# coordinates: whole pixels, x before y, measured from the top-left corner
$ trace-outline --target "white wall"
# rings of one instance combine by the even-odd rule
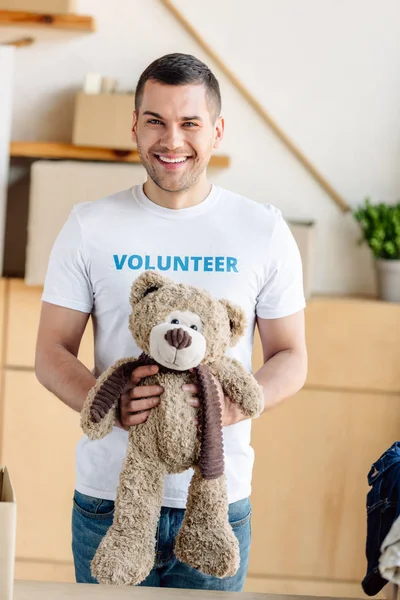
[[[262,0],[175,0],[176,4],[198,29],[207,41],[236,73],[307,156],[353,207],[369,194],[375,200],[398,201],[400,186],[400,109],[400,37],[398,33],[400,5],[396,0]],[[226,122],[226,135],[222,150],[232,157],[232,168],[212,174],[214,181],[263,202],[271,202],[280,207],[288,219],[315,219],[318,225],[314,288],[318,293],[375,293],[369,250],[357,248],[358,230],[350,213],[345,216],[254,112],[196,44],[157,0],[80,0],[78,11],[96,16],[99,31],[88,36],[53,30],[0,29],[0,40],[21,34],[32,33],[39,39],[36,45],[18,50],[16,54],[13,130],[13,139],[70,140],[74,94],[87,71],[101,71],[104,75],[117,76],[123,88],[134,88],[139,74],[151,60],[167,52],[180,51],[193,53],[208,62],[220,79]]]

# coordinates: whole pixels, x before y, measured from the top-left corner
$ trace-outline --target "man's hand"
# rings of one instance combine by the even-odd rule
[[[217,378],[212,375],[213,380],[218,390],[218,395],[222,413],[222,425],[223,427],[235,424],[247,418],[240,410],[236,404],[232,403],[229,397],[225,396],[221,385]],[[198,397],[199,391],[197,386],[193,384],[184,384],[182,389],[191,393],[193,395],[188,400],[188,404],[196,408],[200,408],[200,401]]]
[[[139,386],[141,379],[158,373],[158,366],[152,365],[139,367],[133,370],[130,381],[125,388],[124,392],[120,399],[119,404],[118,418],[116,420],[116,426],[129,431],[129,427],[143,423],[146,421],[152,409],[160,404],[160,395],[164,392],[164,388],[160,386]]]

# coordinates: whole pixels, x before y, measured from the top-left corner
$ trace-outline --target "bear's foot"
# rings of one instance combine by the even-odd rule
[[[176,539],[175,548],[175,554],[178,559],[205,574],[221,578],[232,576],[236,574],[240,564],[239,544],[230,524],[227,522],[219,526],[211,526],[206,527],[203,525],[187,527],[183,524]]]
[[[152,548],[146,551],[143,544],[143,538],[137,537],[136,539],[128,538],[120,535],[115,539],[107,534],[101,543],[95,555],[91,564],[91,570],[92,574],[100,584],[107,584],[133,586],[142,582],[147,577],[154,565],[154,549]]]

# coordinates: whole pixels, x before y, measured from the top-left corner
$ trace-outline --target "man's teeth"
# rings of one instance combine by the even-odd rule
[[[164,162],[169,163],[178,163],[185,162],[187,158],[188,157],[174,158],[173,159],[161,156],[158,156],[159,159]]]

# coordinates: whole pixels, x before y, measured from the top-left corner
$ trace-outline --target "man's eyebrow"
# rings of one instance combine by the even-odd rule
[[[155,112],[151,111],[144,111],[143,115],[148,115],[156,117],[158,119],[162,119],[162,116]]]
[[[180,119],[182,121],[195,121],[195,120],[199,121],[203,121],[203,119],[199,116],[196,115],[192,116],[185,116]],[[163,120],[164,120],[162,116],[159,114],[155,112],[147,110],[142,114],[152,116],[158,119]]]
[[[193,116],[182,117],[181,121],[192,121],[196,120],[200,121],[204,120],[199,116],[195,116],[197,115]]]

